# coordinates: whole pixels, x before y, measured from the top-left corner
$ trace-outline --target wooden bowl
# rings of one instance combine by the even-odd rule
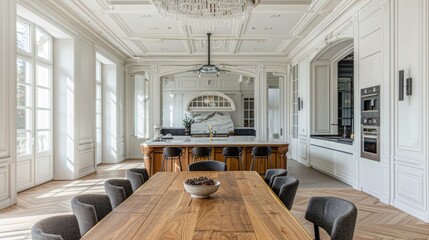
[[[218,181],[214,180],[215,184],[213,185],[208,186],[200,185],[189,185],[184,182],[184,187],[187,192],[191,194],[191,197],[196,198],[206,198],[210,195],[214,193],[219,189],[220,185],[220,181]]]

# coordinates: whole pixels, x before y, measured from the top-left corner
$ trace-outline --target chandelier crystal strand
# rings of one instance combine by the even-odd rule
[[[213,29],[217,27],[231,27],[233,20],[243,20],[250,15],[252,8],[258,4],[260,0],[152,0],[153,4],[157,7],[159,14],[166,18],[177,21],[185,25],[198,28],[209,28]]]

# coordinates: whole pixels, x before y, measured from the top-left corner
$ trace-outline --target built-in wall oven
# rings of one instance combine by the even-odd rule
[[[362,126],[362,134],[361,153],[361,157],[372,160],[379,161],[380,159],[380,142],[379,127],[375,126]]]
[[[380,86],[373,86],[375,87],[366,88],[361,90],[361,142],[361,157],[367,159],[376,161],[380,161],[380,96]]]

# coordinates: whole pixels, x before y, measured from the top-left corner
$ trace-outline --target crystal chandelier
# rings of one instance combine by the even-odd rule
[[[157,8],[160,14],[166,18],[174,20],[188,26],[199,28],[208,28],[213,29],[216,27],[229,27],[234,19],[243,20],[248,17],[253,7],[259,4],[260,0],[151,0],[152,2]]]

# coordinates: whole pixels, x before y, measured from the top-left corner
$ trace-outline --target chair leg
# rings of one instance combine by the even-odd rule
[[[314,230],[315,236],[315,240],[320,240],[320,236],[319,229],[318,225],[314,224]]]
[[[165,154],[162,162],[161,171],[165,171],[164,168],[165,163],[166,159],[166,158]]]
[[[254,171],[254,162],[255,158],[253,155],[251,163],[251,171]]]
[[[182,167],[181,158],[179,155],[179,164],[180,170],[182,173]]]

